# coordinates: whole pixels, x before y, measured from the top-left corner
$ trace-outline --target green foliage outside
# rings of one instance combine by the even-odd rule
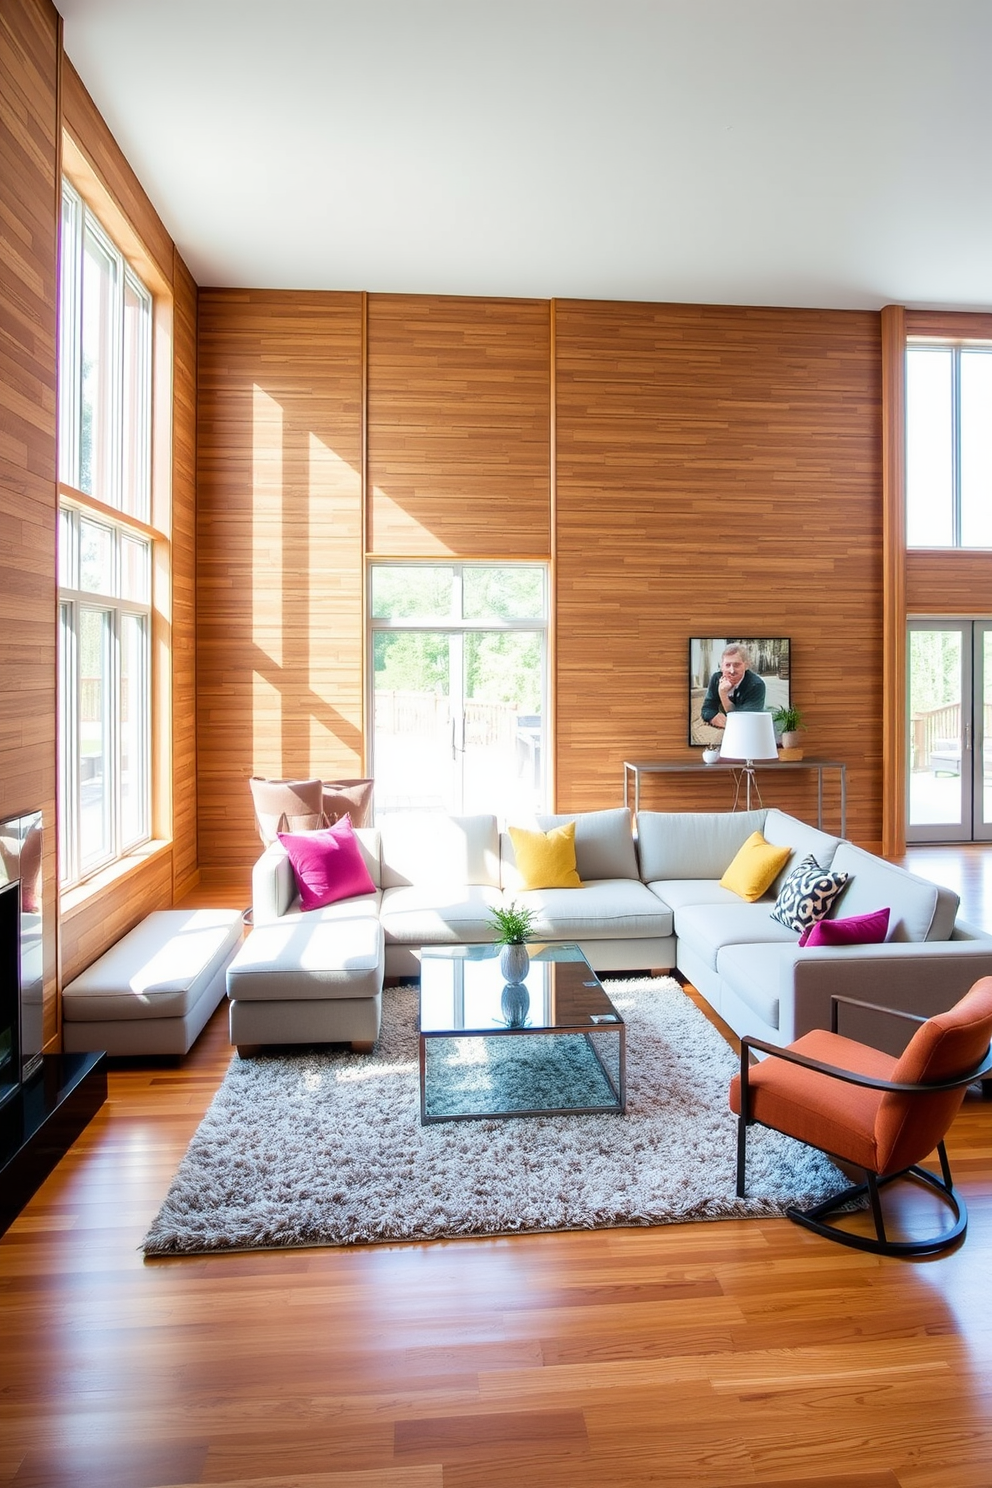
[[[930,712],[941,707],[960,702],[961,670],[960,637],[956,632],[911,630],[909,635],[910,655],[910,709],[914,715]]]
[[[452,617],[454,586],[452,568],[406,566],[393,568],[379,566],[372,569],[373,614],[377,617],[439,623],[437,629],[375,633],[373,650],[377,690],[424,692],[447,696],[450,690],[449,633],[440,628],[446,618],[478,621],[541,618],[544,609],[543,572],[535,567],[466,567],[462,572],[462,616]],[[463,632],[467,699],[513,704],[521,714],[537,714],[542,710],[541,634],[527,631],[488,631],[481,629]]]

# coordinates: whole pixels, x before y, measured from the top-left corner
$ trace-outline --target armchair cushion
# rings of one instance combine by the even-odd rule
[[[846,1082],[771,1056],[750,1069],[748,1077],[751,1113],[758,1122],[862,1167],[879,1172],[875,1125],[884,1092]],[[894,1079],[895,1058],[868,1046],[822,1029],[810,1032],[788,1046],[790,1050],[835,1067],[886,1080]],[[730,1107],[736,1114],[740,1112],[740,1074],[733,1076],[730,1087]]]

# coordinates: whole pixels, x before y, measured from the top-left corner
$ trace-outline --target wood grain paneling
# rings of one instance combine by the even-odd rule
[[[546,301],[371,295],[368,301],[368,467],[370,494],[369,545],[373,554],[394,556],[547,557],[550,550],[550,308]]]
[[[907,336],[959,340],[992,341],[992,314],[975,312],[933,311],[908,310],[904,312]]]
[[[970,615],[986,617],[992,615],[992,552],[984,550],[914,550],[906,553],[906,612],[911,615]]]
[[[807,714],[807,752],[849,764],[848,833],[870,847],[880,841],[881,518],[879,317],[868,312],[556,302],[557,464],[557,809],[574,810],[620,803],[623,759],[690,756],[687,744],[687,642],[692,635],[789,635],[793,642],[793,699]],[[809,817],[812,787],[796,779],[777,781],[765,799]],[[705,777],[689,777],[665,808],[718,809]]]
[[[63,58],[62,119],[63,126],[95,172],[103,189],[108,193],[116,210],[109,215],[104,201],[89,201],[121,250],[135,261],[135,246],[128,239],[132,232],[150,257],[157,273],[171,286],[173,267],[173,242],[147,195],[69,59]],[[90,200],[87,184],[74,173],[74,180],[86,200]],[[139,262],[134,265],[148,282],[148,268]]]
[[[174,273],[174,372],[171,571],[172,593],[171,653],[172,669],[172,826],[174,891],[178,897],[194,882],[197,869],[196,697],[196,606],[195,602],[196,492],[196,323],[197,289],[188,269],[177,252]]]
[[[363,774],[363,663],[361,459],[362,361],[362,296],[354,294],[205,290],[198,301],[198,525],[197,654],[199,838],[200,866],[248,863],[259,850],[247,781],[251,774],[332,778]]]
[[[55,580],[56,502],[56,360],[59,16],[48,0],[5,0],[0,10],[0,555],[0,817],[41,809],[44,827],[44,1036],[47,1043],[57,1036],[56,951],[56,603]]]

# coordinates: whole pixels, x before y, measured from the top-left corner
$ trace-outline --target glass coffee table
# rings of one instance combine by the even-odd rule
[[[625,1024],[579,947],[573,944],[529,945],[530,966],[524,981],[507,985],[500,970],[497,945],[427,946],[421,950],[419,1066],[422,1123],[497,1117],[589,1113],[623,1114],[625,1110]]]

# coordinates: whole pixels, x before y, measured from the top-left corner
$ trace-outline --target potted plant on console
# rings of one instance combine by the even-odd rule
[[[500,969],[507,983],[519,983],[526,977],[529,966],[529,955],[525,943],[532,936],[534,915],[532,911],[512,901],[509,906],[493,908],[489,913],[490,922],[495,932],[494,943],[501,947],[500,958]]]
[[[803,758],[803,750],[801,746],[802,736],[805,732],[802,712],[797,706],[779,707],[773,714],[773,721],[781,736],[781,746],[780,757],[784,760],[799,760]]]

